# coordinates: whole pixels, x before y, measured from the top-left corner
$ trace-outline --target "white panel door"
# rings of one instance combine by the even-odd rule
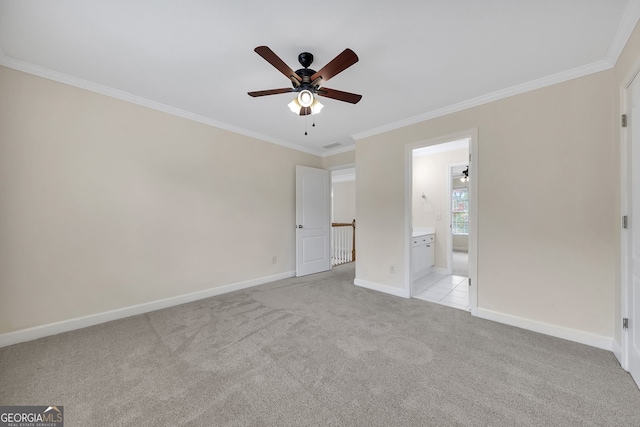
[[[324,271],[331,269],[330,247],[331,239],[331,224],[330,217],[331,207],[330,184],[330,172],[327,170],[307,167],[297,165],[296,171],[296,276],[302,276]]]
[[[629,243],[628,254],[628,262],[627,305],[629,326],[627,331],[628,335],[627,356],[629,372],[640,387],[640,171],[638,167],[640,163],[640,77],[636,77],[630,88],[631,114],[629,131],[631,136],[628,155],[629,189],[628,193],[630,199],[628,203],[629,210],[628,233]]]

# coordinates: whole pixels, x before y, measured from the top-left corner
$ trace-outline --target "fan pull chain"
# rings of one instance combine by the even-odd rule
[[[307,132],[308,116],[305,116],[305,136],[309,134]]]

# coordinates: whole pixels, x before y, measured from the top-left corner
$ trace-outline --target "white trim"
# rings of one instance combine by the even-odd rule
[[[412,154],[414,158],[416,157],[444,152],[461,149],[468,149],[469,145],[468,137],[455,141],[448,142],[435,145],[431,145],[419,148],[414,149]]]
[[[604,59],[568,70],[477,97],[468,100],[352,135],[354,141],[428,120],[548,86],[609,69],[614,66],[640,17],[640,0],[630,0],[624,13]],[[274,144],[322,157],[329,156],[355,150],[355,144],[323,152],[280,140],[245,129],[221,122],[193,113],[109,87],[91,82],[66,74],[7,56],[0,47],[0,65],[94,92],[181,117]]]
[[[420,147],[413,146],[416,144],[406,144],[404,148],[404,239],[404,272],[405,284],[404,289],[409,297],[413,297],[412,292],[412,286],[414,278],[412,268],[412,253],[413,231],[413,150]]]
[[[277,139],[203,116],[165,104],[147,99],[140,96],[82,79],[63,73],[39,66],[7,56],[0,56],[0,65],[16,70],[96,93],[131,103],[204,124],[281,146],[321,157],[323,152]]]
[[[406,289],[389,286],[356,278],[354,281],[354,285],[364,288],[381,292],[395,296],[405,298],[410,298],[409,294]]]
[[[336,183],[353,182],[357,179],[355,173],[353,173],[349,174],[341,175],[335,178],[332,177],[331,183],[334,184]]]
[[[614,345],[613,338],[607,336],[599,335],[570,328],[563,327],[551,324],[493,311],[488,309],[478,308],[477,313],[478,317],[532,331],[559,338],[591,346],[605,350],[613,351]]]
[[[331,171],[339,171],[345,169],[354,169],[355,172],[356,163],[354,162],[352,163],[351,163],[336,165],[330,167],[324,168]]]
[[[640,0],[630,0],[623,14],[619,25],[610,44],[604,59],[548,76],[537,79],[464,101],[402,120],[351,135],[355,141],[418,123],[468,109],[513,96],[585,76],[613,68],[627,43],[640,18]]]
[[[356,172],[355,165],[351,167],[342,167],[338,169],[328,169],[331,173],[331,184],[336,183],[354,181],[356,180]]]
[[[605,61],[609,62],[612,66],[616,63],[635,27],[640,17],[640,0],[630,0],[624,12],[619,25],[606,54]]]
[[[478,278],[477,272],[478,230],[478,178],[478,128],[453,133],[421,141],[405,144],[404,162],[405,196],[404,204],[405,220],[405,246],[404,257],[405,291],[407,295],[411,295],[412,276],[411,267],[412,203],[412,193],[413,179],[412,175],[413,163],[413,150],[427,146],[435,145],[463,139],[469,139],[468,145],[471,158],[469,173],[470,181],[470,229],[468,249],[469,257],[469,276],[471,280],[469,299],[469,307],[472,315],[476,315],[477,310]]]
[[[474,128],[470,134],[471,138],[469,148],[470,157],[469,168],[469,189],[470,193],[469,208],[469,221],[468,250],[468,271],[470,280],[469,299],[469,306],[472,315],[477,315],[479,282],[478,277],[478,252],[479,230],[478,226],[480,213],[478,200],[479,196],[479,175],[478,171],[479,167],[479,150],[478,129]]]
[[[619,319],[614,319],[614,328],[620,328],[620,354],[619,361],[621,366],[624,370],[629,371],[629,338],[627,333],[622,330],[622,318],[629,317],[630,295],[631,295],[629,283],[629,264],[628,266],[629,252],[630,236],[621,229],[620,234],[620,307]],[[629,215],[630,176],[629,165],[629,160],[630,136],[627,128],[620,128],[620,215]],[[630,86],[636,75],[638,68],[634,67],[634,71],[630,77],[622,82],[623,84],[620,90],[620,113],[630,115],[630,110],[628,106]]]
[[[630,338],[628,332],[622,330],[622,318],[630,318],[632,309],[632,288],[630,284],[630,267],[629,263],[631,239],[630,233],[620,227],[620,306],[621,310],[620,315],[614,322],[614,327],[621,331],[619,346],[620,350],[620,364],[624,370],[629,371],[630,367],[629,359],[630,353]],[[631,215],[630,199],[632,190],[631,183],[630,159],[631,139],[630,127],[620,127],[620,215]],[[629,102],[631,87],[640,72],[640,59],[638,59],[622,81],[620,88],[620,114],[632,115]],[[633,126],[631,120],[629,126]]]
[[[122,308],[71,319],[6,333],[0,335],[0,348],[3,347],[75,330],[111,321],[191,302],[251,287],[296,276],[294,270],[277,274],[221,286],[204,290]]]
[[[620,331],[620,343],[616,342],[616,351],[619,347],[620,354],[615,353],[623,369],[629,372],[636,382],[640,385],[640,379],[635,364],[635,354],[633,336],[633,329],[630,331],[622,329],[622,318],[628,318],[632,329],[639,308],[634,305],[634,293],[633,274],[634,270],[633,251],[633,235],[632,231],[633,225],[633,199],[638,192],[634,186],[632,174],[633,148],[634,139],[633,134],[633,102],[634,85],[640,84],[638,76],[640,72],[640,60],[637,60],[627,76],[621,83],[620,92],[620,113],[628,116],[628,127],[620,129],[620,215],[630,215],[631,223],[629,229],[619,228],[620,238],[620,312],[620,316],[614,320],[614,327]]]
[[[136,95],[82,79],[63,73],[13,58],[5,55],[0,48],[0,65],[16,70],[89,91],[138,105],[197,122],[281,146],[321,157],[327,157],[355,150],[355,144],[324,151],[313,149],[289,142],[280,140],[275,138],[222,122],[168,105],[147,99]]]
[[[617,340],[613,339],[612,346],[612,351],[614,355],[622,367],[623,356],[622,355],[622,349],[621,345]],[[627,372],[628,370],[629,369],[622,368],[626,370]]]

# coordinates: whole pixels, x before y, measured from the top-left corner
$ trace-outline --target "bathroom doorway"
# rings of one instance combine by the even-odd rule
[[[477,289],[474,285],[475,269],[475,241],[473,183],[474,172],[470,160],[474,145],[475,132],[471,132],[460,136],[414,144],[408,151],[407,169],[409,169],[407,190],[409,203],[407,216],[408,232],[409,288],[411,297],[474,312],[477,306]]]

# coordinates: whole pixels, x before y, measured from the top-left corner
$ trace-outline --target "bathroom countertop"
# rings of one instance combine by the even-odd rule
[[[435,228],[433,227],[415,227],[413,228],[412,237],[424,236],[423,235],[435,234]]]

